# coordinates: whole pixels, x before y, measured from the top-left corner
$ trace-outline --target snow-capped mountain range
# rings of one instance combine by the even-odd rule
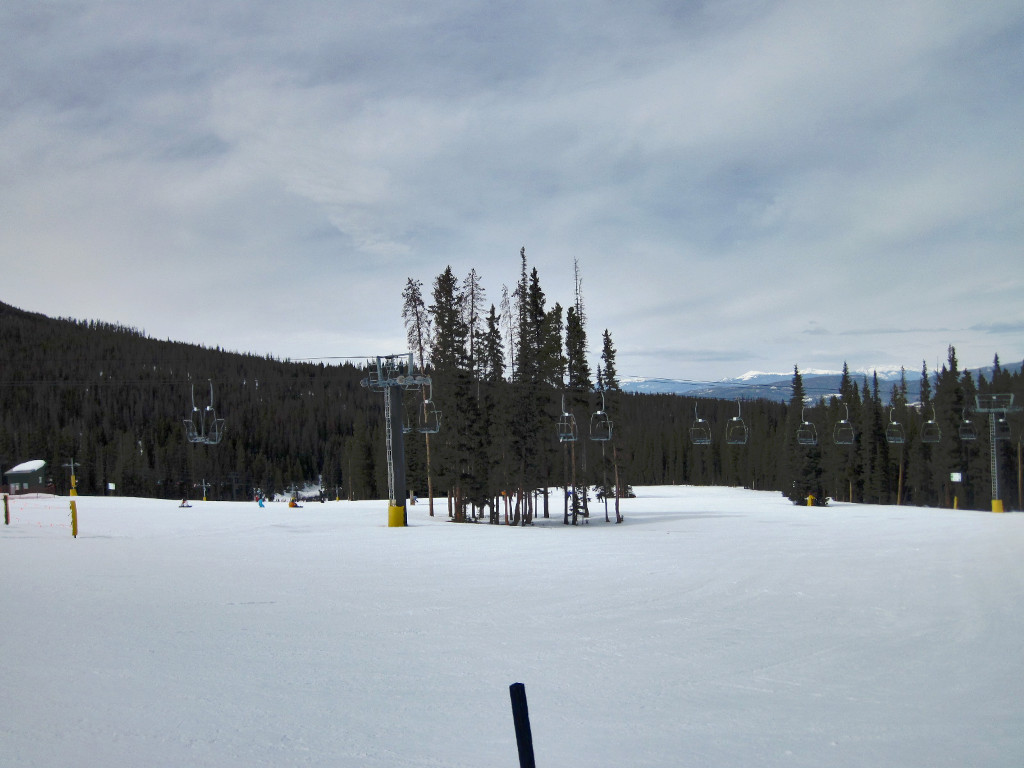
[[[680,379],[635,377],[622,379],[620,385],[624,391],[649,394],[674,394],[711,399],[764,399],[788,401],[791,395],[792,372],[780,373],[750,371],[740,376],[712,382]],[[842,375],[841,371],[816,370],[800,370],[807,397],[815,400],[822,396],[838,395]],[[866,370],[851,371],[850,375],[862,390],[866,380],[869,386],[877,373],[881,397],[887,401],[893,386],[899,383],[901,372],[900,368],[881,368]],[[920,396],[920,371],[906,370],[908,400],[914,403]],[[970,370],[976,381],[979,374],[991,378],[993,368],[989,366]],[[1021,370],[1021,363],[1001,366],[1012,372]],[[934,387],[937,372],[932,371],[929,376]]]

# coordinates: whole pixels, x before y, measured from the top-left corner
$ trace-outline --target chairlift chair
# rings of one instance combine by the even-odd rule
[[[798,444],[806,446],[815,446],[818,442],[816,429],[813,423],[808,421],[804,418],[802,409],[801,423],[797,431],[796,438]]]
[[[736,445],[745,445],[747,441],[748,430],[741,416],[741,404],[737,400],[738,411],[737,415],[729,420],[726,427],[726,440],[727,444]]]
[[[225,420],[217,417],[213,402],[213,388],[211,379],[210,383],[210,404],[203,409],[198,408],[195,404],[194,391],[194,384],[191,388],[192,402],[192,410],[189,418],[183,420],[186,432],[186,438],[189,443],[215,445],[222,442]]]
[[[217,445],[222,441],[225,421],[225,419],[215,417],[211,419],[207,432],[207,436],[204,442],[209,445]]]
[[[842,419],[834,426],[833,437],[835,444],[840,445],[851,445],[855,443],[855,432],[853,427],[849,420],[849,413],[848,406],[844,403],[846,415],[844,419]]]
[[[562,397],[562,412],[559,418],[557,428],[558,438],[560,442],[575,442],[578,438],[578,433],[576,421],[574,415],[570,412],[566,410],[564,394]]]
[[[689,430],[691,442],[695,445],[710,445],[712,441],[710,429],[708,422],[704,419],[699,417],[697,410],[696,403],[694,409],[695,419]]]
[[[892,419],[892,409],[890,409],[890,421],[886,428],[885,435],[887,443],[892,444],[905,444],[905,434],[902,424]]]
[[[418,422],[417,431],[422,434],[434,434],[440,432],[441,418],[441,413],[435,406],[432,399],[432,383],[427,398],[423,400],[417,410],[418,416]]]
[[[933,406],[933,415],[931,419],[926,421],[922,426],[920,437],[922,442],[932,444],[941,442],[941,430],[935,418],[935,411]]]
[[[602,401],[601,408],[592,414],[590,424],[590,439],[599,442],[606,442],[612,439],[612,422],[605,411],[604,393],[602,390],[601,395]]]
[[[962,421],[958,429],[959,437],[961,441],[973,441],[977,439],[977,431],[973,422],[967,415],[966,408],[962,415]]]
[[[1011,428],[1004,412],[995,422],[995,440],[1011,440]]]

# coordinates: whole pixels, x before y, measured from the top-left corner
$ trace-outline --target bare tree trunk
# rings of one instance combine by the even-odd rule
[[[569,488],[568,458],[568,447],[563,443],[563,524],[569,525],[569,497],[570,499]]]
[[[621,523],[623,518],[620,512],[619,500],[620,496],[620,484],[617,457],[617,450],[613,445],[613,461],[615,490],[615,505],[616,523]]]
[[[576,469],[575,446],[575,441],[570,444],[571,464],[571,480],[573,492],[572,495],[572,525],[577,525],[578,519],[578,514],[579,503],[576,482]]]
[[[602,482],[601,491],[605,514],[605,519],[606,523],[610,521],[608,513],[607,494],[607,475],[605,457],[605,447],[603,441],[601,445],[602,458],[601,456],[602,474]]]
[[[429,515],[434,517],[434,498],[432,484],[431,467],[430,434],[425,434],[426,462],[429,509]]]
[[[517,492],[511,525],[515,526],[519,525],[521,506],[523,503],[523,496],[522,487]]]
[[[897,495],[897,506],[902,504],[903,478],[904,474],[903,447],[901,445],[900,450]]]

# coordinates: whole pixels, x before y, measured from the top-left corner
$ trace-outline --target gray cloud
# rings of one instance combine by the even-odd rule
[[[10,268],[6,301],[38,311],[127,322],[159,335],[290,357],[391,352],[403,346],[399,296],[407,276],[430,282],[446,265],[482,273],[492,301],[517,277],[517,249],[525,244],[553,301],[571,301],[573,257],[581,259],[594,347],[607,326],[633,373],[707,379],[741,373],[735,368],[866,367],[941,355],[955,342],[964,364],[1022,357],[1019,244],[1024,231],[1022,111],[1024,12],[1017,3],[817,3],[794,0],[685,4],[398,2],[290,3],[152,2],[9,3],[0,8],[0,251]]]

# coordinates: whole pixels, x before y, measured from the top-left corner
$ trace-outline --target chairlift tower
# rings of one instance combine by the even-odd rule
[[[74,497],[78,495],[77,489],[76,466],[81,466],[81,462],[76,462],[73,457],[69,459],[69,463],[62,465],[65,468],[70,468],[70,487],[69,496]]]
[[[976,395],[976,412],[989,414],[990,456],[992,512],[1004,512],[1003,503],[999,496],[998,460],[997,441],[1008,437],[998,429],[1000,422],[1005,423],[1007,413],[1021,411],[1020,406],[1013,406],[1014,395],[1010,393]]]
[[[385,429],[389,501],[388,527],[403,527],[407,526],[405,461],[404,450],[404,425],[402,399],[403,390],[420,389],[431,384],[430,377],[415,371],[413,352],[395,355],[377,356],[375,369],[371,368],[369,376],[361,381],[361,386],[384,394]]]

